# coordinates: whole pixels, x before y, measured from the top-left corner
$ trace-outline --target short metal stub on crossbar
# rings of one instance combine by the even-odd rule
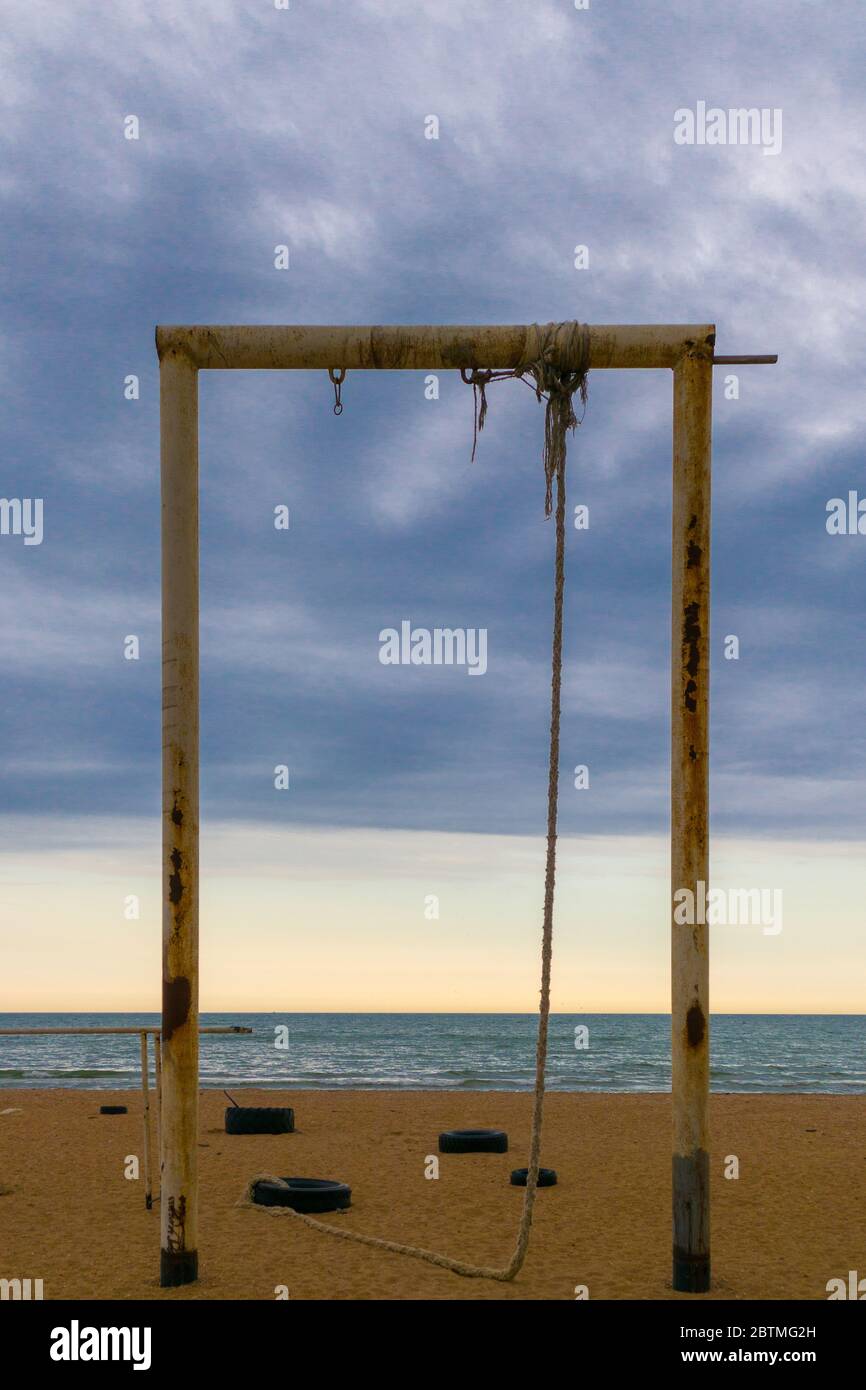
[[[343,407],[341,400],[341,388],[347,374],[346,369],[337,369],[329,368],[329,374],[330,380],[334,384],[335,394],[335,403],[333,409],[333,413],[337,416],[342,415]]]

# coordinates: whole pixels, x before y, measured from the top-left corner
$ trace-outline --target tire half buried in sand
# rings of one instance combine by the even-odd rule
[[[267,1134],[289,1133],[294,1131],[294,1110],[287,1107],[247,1107],[233,1106],[225,1109],[225,1133],[236,1135]]]
[[[504,1153],[508,1151],[508,1138],[505,1131],[480,1129],[462,1129],[444,1132],[439,1135],[439,1150],[443,1153]]]
[[[253,1200],[258,1205],[272,1207],[289,1207],[296,1211],[304,1213],[321,1213],[349,1208],[351,1204],[351,1189],[346,1183],[312,1178],[286,1177],[280,1181],[262,1180],[255,1184],[253,1191]]]

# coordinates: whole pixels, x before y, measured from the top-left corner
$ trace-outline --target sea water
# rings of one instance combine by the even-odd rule
[[[282,1013],[201,1015],[201,1025],[242,1025],[253,1028],[252,1035],[206,1035],[201,1038],[200,1073],[202,1087],[409,1089],[530,1090],[534,1082],[535,1014],[490,1014]],[[807,1092],[848,1094],[866,1092],[866,1020],[860,1015],[724,1015],[711,1019],[711,1086],[721,1092]],[[658,1092],[670,1089],[670,1019],[662,1014],[561,1014],[551,1017],[548,1068],[548,1086],[553,1091]],[[0,1087],[130,1088],[140,1084],[139,1039],[135,1036],[0,1037]],[[130,1026],[160,1023],[157,1014],[0,1014],[0,1027]],[[582,1028],[588,1030],[585,1047],[579,1046]]]

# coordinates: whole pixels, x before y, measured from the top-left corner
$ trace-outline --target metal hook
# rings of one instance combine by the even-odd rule
[[[346,375],[346,369],[328,369],[330,381],[334,384],[335,394],[334,414],[338,416],[343,412],[343,406],[341,400],[341,387]]]

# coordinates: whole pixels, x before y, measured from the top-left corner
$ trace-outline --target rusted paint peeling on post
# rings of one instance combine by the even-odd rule
[[[162,1287],[176,1287],[195,1281],[198,1276],[197,1252],[188,1249],[187,1206],[186,1198],[182,1196],[177,1199],[170,1197],[164,1205],[164,1220],[166,1232],[163,1238],[160,1265],[160,1282]]]
[[[700,608],[698,601],[686,605],[684,612],[682,641],[683,645],[683,665],[692,678],[697,678],[700,666],[700,641],[701,637]]]
[[[172,1197],[168,1201],[168,1250],[174,1254],[184,1249],[186,1216],[186,1200],[184,1196],[177,1200]]]
[[[189,980],[185,976],[163,981],[163,999],[162,1003],[163,1013],[162,1036],[163,1042],[169,1041],[176,1030],[184,1025],[189,1017],[192,994]]]
[[[683,616],[682,645],[682,665],[689,677],[685,684],[683,695],[685,707],[691,714],[697,710],[698,678],[700,667],[700,650],[701,628],[699,614],[699,604],[695,602],[686,605]],[[694,568],[687,557],[686,568]]]
[[[698,1047],[704,1038],[706,1027],[704,1015],[699,1003],[695,1003],[689,1010],[686,1019],[686,1030],[687,1040],[690,1047]]]
[[[180,905],[183,895],[183,884],[181,871],[183,862],[182,855],[178,849],[173,848],[170,855],[170,861],[173,871],[169,877],[169,899],[172,904]]]

